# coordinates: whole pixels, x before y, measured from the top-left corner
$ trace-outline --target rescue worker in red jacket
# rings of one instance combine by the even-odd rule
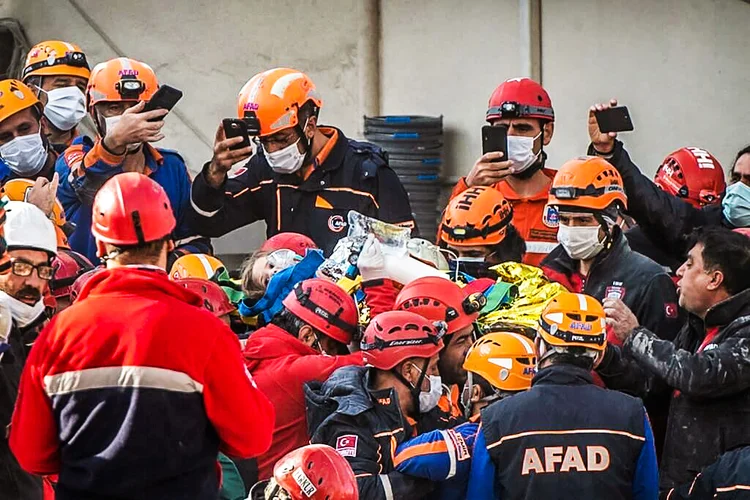
[[[272,445],[268,452],[258,457],[259,480],[271,478],[275,462],[291,450],[309,443],[305,420],[305,405],[303,384],[312,380],[323,382],[338,368],[349,365],[362,365],[362,357],[360,353],[349,354],[346,346],[350,343],[357,327],[358,315],[354,301],[341,287],[327,280],[315,278],[300,282],[284,300],[282,311],[273,318],[272,323],[250,335],[243,352],[246,365],[259,387],[270,399],[276,410],[276,417]]]
[[[527,248],[524,263],[538,266],[545,255],[556,246],[557,221],[554,212],[547,208],[547,195],[556,171],[545,168],[547,156],[543,148],[550,143],[554,132],[554,112],[549,95],[540,84],[528,78],[514,78],[504,82],[496,88],[490,98],[485,120],[493,126],[508,126],[508,158],[504,158],[500,152],[490,152],[479,158],[465,178],[461,178],[453,190],[451,199],[473,186],[491,186],[500,191],[514,208],[514,223],[520,235],[526,242]]]
[[[389,168],[385,152],[372,144],[350,140],[338,128],[321,126],[318,116],[323,103],[312,80],[302,72],[288,68],[274,68],[255,75],[240,91],[238,102],[238,118],[244,120],[257,136],[258,146],[254,155],[251,146],[238,149],[244,138],[238,137],[227,139],[222,125],[217,129],[213,156],[193,182],[190,200],[196,213],[194,226],[203,235],[217,237],[258,220],[265,220],[267,237],[283,232],[296,232],[308,235],[325,254],[330,254],[340,238],[346,235],[347,214],[351,210],[391,223],[415,227],[407,194],[395,172]],[[228,175],[233,164],[249,159],[246,164]]]
[[[336,370],[325,383],[313,382],[306,384],[307,419],[312,443],[328,444],[336,449],[349,462],[357,478],[359,497],[367,500],[414,499],[424,498],[431,493],[432,482],[395,472],[394,457],[397,446],[416,435],[416,418],[436,407],[442,392],[442,384],[438,370],[438,354],[442,347],[443,325],[436,325],[417,314],[405,311],[390,311],[377,315],[368,326],[360,343],[366,367],[344,367]]]
[[[203,299],[169,280],[165,270],[175,221],[166,192],[154,181],[138,173],[122,173],[106,182],[94,199],[92,228],[100,256],[106,260],[108,268],[91,276],[74,305],[54,317],[36,341],[23,374],[10,437],[10,447],[23,468],[38,475],[58,474],[57,499],[105,498],[138,499],[190,498],[215,499],[219,490],[216,458],[219,450],[231,456],[248,457],[265,452],[270,444],[274,409],[245,370],[237,338],[222,322],[200,307]]]

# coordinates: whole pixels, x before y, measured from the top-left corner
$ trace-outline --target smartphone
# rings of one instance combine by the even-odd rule
[[[145,104],[143,112],[152,111],[158,109],[162,109],[171,110],[182,97],[183,93],[179,90],[168,85],[161,85],[149,101]],[[160,120],[164,118],[157,118],[149,120],[151,122]]]
[[[224,118],[222,123],[226,138],[228,139],[236,137],[243,137],[243,141],[236,145],[231,147],[230,150],[239,150],[251,146],[247,124],[243,119],[229,118]]]
[[[482,138],[483,154],[486,154],[490,152],[503,152],[503,158],[497,161],[507,161],[507,136],[508,128],[505,126],[493,126],[485,125],[482,129]]]
[[[595,111],[595,116],[599,126],[601,133],[634,131],[634,127],[627,106],[621,106],[599,111]]]

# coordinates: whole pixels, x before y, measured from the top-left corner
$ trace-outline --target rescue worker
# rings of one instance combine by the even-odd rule
[[[589,153],[605,158],[618,170],[622,177],[625,190],[630,200],[628,212],[636,221],[646,236],[662,251],[677,259],[683,259],[688,250],[684,236],[691,233],[693,229],[700,227],[717,226],[736,228],[750,227],[750,145],[737,152],[730,174],[730,183],[720,203],[697,208],[682,199],[660,189],[648,178],[642,174],[614,133],[601,133],[595,118],[595,111],[617,106],[617,100],[612,100],[608,103],[592,106],[589,111],[588,129],[591,142]]]
[[[564,292],[553,299],[545,308],[540,318],[535,343],[538,371],[529,390],[494,403],[482,411],[482,423],[475,442],[467,499],[580,498],[654,500],[658,493],[658,474],[653,438],[648,418],[640,399],[593,385],[591,370],[599,362],[607,344],[604,309],[592,296]]]
[[[215,257],[205,254],[195,253],[182,256],[175,260],[170,269],[169,274],[172,279],[190,278],[211,279],[218,270],[225,267],[223,263]]]
[[[34,179],[41,177],[51,181],[54,174],[57,155],[51,147],[46,136],[45,125],[42,121],[43,105],[29,87],[16,79],[0,80],[0,185],[9,179],[20,178]]]
[[[227,295],[219,285],[207,279],[201,278],[186,277],[175,279],[175,283],[190,291],[194,292],[202,298],[203,302],[202,306],[228,326],[231,324],[230,314],[237,309],[231,303]]]
[[[273,477],[265,492],[264,500],[358,500],[357,482],[351,467],[346,460],[330,446],[312,444],[292,451],[279,460],[274,467]]]
[[[299,283],[283,301],[283,310],[273,318],[270,324],[256,331],[249,337],[243,352],[247,368],[254,377],[258,386],[270,399],[276,410],[276,419],[271,449],[258,458],[259,479],[264,480],[271,477],[274,465],[283,455],[309,442],[305,421],[305,406],[303,383],[310,381],[324,382],[337,368],[350,365],[362,365],[362,355],[357,352],[350,354],[346,346],[350,343],[357,328],[358,314],[354,301],[343,289],[330,281],[314,278]]]
[[[253,152],[250,146],[237,150],[230,149],[241,144],[242,137],[226,139],[223,127],[219,127],[216,134],[213,157],[194,180],[191,197],[196,213],[195,227],[201,234],[217,237],[258,220],[265,220],[267,237],[283,232],[296,232],[309,236],[328,256],[340,238],[346,235],[347,215],[350,209],[386,222],[415,227],[407,195],[396,174],[389,168],[385,154],[374,145],[347,139],[339,128],[319,126],[318,116],[323,103],[311,79],[303,73],[290,68],[275,68],[256,75],[245,84],[239,93],[238,116],[257,132],[260,146],[247,164],[229,176],[227,174],[234,164],[248,159]]]
[[[6,430],[0,436],[0,496],[10,499],[39,499],[43,496],[41,479],[25,472],[9,448],[7,431],[18,392],[23,369],[28,357],[30,348],[42,324],[47,318],[43,301],[43,296],[53,275],[52,260],[57,252],[55,233],[52,223],[35,205],[11,200],[5,207],[7,213],[4,227],[9,259],[4,258],[0,280],[0,301],[3,317],[9,309],[12,321],[9,332],[2,332],[3,342],[0,357],[0,429]]]
[[[447,326],[438,360],[438,369],[443,386],[441,396],[436,408],[429,412],[420,414],[416,420],[418,433],[452,427],[464,422],[464,410],[460,404],[460,392],[467,380],[467,373],[463,365],[469,350],[475,339],[475,323],[480,309],[485,304],[484,297],[479,294],[468,296],[457,284],[443,278],[433,277],[423,277],[415,280],[405,286],[396,298],[394,309],[415,313],[432,322],[445,322]]]
[[[623,343],[621,349],[610,345],[597,371],[609,386],[641,395],[665,394],[670,397],[669,417],[660,475],[662,489],[668,489],[690,481],[702,468],[717,459],[721,453],[750,442],[750,430],[744,421],[750,407],[750,290],[750,247],[745,236],[721,227],[708,227],[693,234],[688,243],[690,249],[687,259],[677,272],[680,305],[690,313],[688,320],[674,341],[660,339],[656,332],[642,324],[623,303],[613,300],[604,301],[609,323],[617,325],[614,330]]]
[[[44,103],[44,117],[47,139],[57,154],[62,154],[77,135],[77,126],[86,117],[86,102],[85,93],[90,73],[90,69],[85,55],[79,46],[63,41],[51,40],[41,42],[33,46],[27,55],[22,74],[22,81],[33,89],[38,91],[38,96]]]
[[[81,275],[90,270],[94,269],[93,264],[84,256],[68,249],[58,248],[58,254],[52,262],[52,266],[54,270],[53,278],[49,281],[49,288],[56,301],[56,307],[55,311],[58,313],[72,305],[71,290],[73,284]]]
[[[709,205],[720,204],[726,187],[725,174],[719,161],[710,153],[703,149],[695,147],[683,147],[669,154],[664,160],[657,171],[653,182],[662,190],[674,196],[682,199],[696,208],[700,208]],[[671,273],[677,270],[683,262],[682,258],[677,258],[663,251],[649,239],[640,228],[636,226],[625,233],[630,245],[633,250],[646,256],[663,266],[669,268]]]
[[[556,246],[557,221],[554,212],[547,207],[548,192],[556,171],[545,168],[547,157],[544,147],[550,144],[554,131],[554,112],[551,100],[546,90],[538,83],[528,78],[512,78],[500,84],[490,97],[485,120],[493,126],[506,126],[508,130],[508,158],[503,158],[502,153],[490,152],[480,157],[465,178],[461,178],[452,191],[452,199],[470,187],[481,186],[491,186],[501,192],[514,208],[514,224],[521,237],[526,243],[526,253],[522,262],[538,266],[546,254]]]
[[[92,275],[74,305],[56,316],[35,342],[23,376],[10,436],[10,447],[24,470],[40,475],[59,474],[56,493],[57,500],[114,497],[125,499],[216,498],[219,488],[216,461],[218,450],[236,457],[250,457],[266,451],[270,443],[274,409],[266,397],[259,391],[244,367],[237,339],[223,323],[202,308],[202,298],[170,281],[165,270],[176,222],[166,192],[153,180],[134,171],[115,176],[103,185],[94,199],[92,228],[100,256],[106,259],[107,269]]]
[[[312,443],[328,444],[348,460],[357,478],[359,498],[371,500],[398,498],[418,499],[430,494],[432,485],[429,481],[405,475],[394,470],[393,458],[398,445],[415,436],[416,418],[436,407],[443,389],[438,370],[438,354],[442,347],[442,326],[433,324],[418,314],[404,311],[390,311],[377,315],[368,325],[360,345],[366,367],[344,367],[336,370],[325,383],[313,382],[306,384],[307,420]]]
[[[187,213],[189,209],[190,178],[183,158],[175,151],[153,147],[150,143],[164,139],[162,129],[167,111],[163,109],[142,112],[146,101],[150,100],[159,86],[155,73],[147,64],[132,59],[117,58],[97,65],[92,71],[86,94],[88,109],[100,136],[96,138],[78,137],[59,159],[56,168],[60,178],[58,196],[65,209],[66,217],[78,226],[70,238],[71,249],[83,254],[93,262],[97,262],[97,248],[90,230],[92,201],[95,194],[107,179],[124,172],[138,172],[148,176],[161,185],[167,193],[177,221],[175,232],[175,245],[179,248],[170,255],[170,263],[184,253],[211,253],[208,241],[198,239],[187,225]]]
[[[512,205],[505,198],[501,192],[491,187],[477,186],[465,190],[451,200],[443,213],[440,234],[441,246],[445,247],[456,256],[448,261],[452,271],[459,271],[475,278],[495,276],[489,268],[494,265],[509,261],[521,262],[526,251],[525,243],[514,226],[514,213]]]
[[[727,452],[721,455],[717,461],[706,467],[696,475],[692,482],[671,489],[663,493],[660,497],[668,500],[741,499],[747,496],[746,492],[750,490],[750,445],[746,445]]]

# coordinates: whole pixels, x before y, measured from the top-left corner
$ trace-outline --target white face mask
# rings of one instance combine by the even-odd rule
[[[266,158],[273,171],[280,174],[290,174],[299,170],[302,166],[306,155],[300,152],[298,147],[299,139],[296,142],[280,150],[273,152],[268,152],[263,146],[263,151]]]
[[[559,224],[557,236],[558,241],[572,259],[579,260],[587,260],[596,256],[604,247],[604,243],[599,241],[599,232],[600,226],[578,226],[572,227],[561,224]]]
[[[44,108],[44,114],[51,123],[60,130],[64,131],[68,131],[75,127],[86,115],[85,97],[82,91],[76,86],[58,88],[46,92],[48,100]]]
[[[427,413],[437,406],[439,401],[442,396],[442,381],[440,376],[433,376],[431,375],[427,377],[430,383],[430,389],[428,393],[420,390],[419,397],[419,413]],[[415,365],[413,365],[421,374],[423,372]]]
[[[14,173],[22,177],[30,177],[36,175],[43,167],[48,157],[48,153],[41,136],[41,131],[39,133],[16,137],[9,142],[0,146],[0,156]]]
[[[111,130],[121,119],[121,115],[115,115],[117,116],[104,117],[105,124],[104,128],[104,132],[106,136],[107,131]],[[135,143],[133,144],[128,144],[126,147],[127,152],[135,152],[141,147],[142,143]]]
[[[39,318],[45,311],[45,307],[42,298],[32,306],[29,305],[11,296],[4,292],[0,291],[0,300],[10,308],[12,318],[19,328],[23,328],[31,324]]]
[[[541,136],[541,132],[536,137],[512,136],[510,134],[507,138],[508,154],[508,160],[512,162],[513,173],[520,173],[527,169],[535,163],[542,150],[535,154],[533,148],[535,140]]]

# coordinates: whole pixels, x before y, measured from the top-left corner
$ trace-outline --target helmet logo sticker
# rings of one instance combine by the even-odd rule
[[[344,435],[337,438],[336,443],[336,450],[341,456],[346,457],[356,457],[357,446],[358,442],[358,435]]]
[[[625,287],[623,287],[621,282],[614,281],[613,284],[605,289],[605,298],[623,300],[626,291]]]
[[[691,152],[697,161],[699,168],[704,169],[714,169],[715,165],[713,160],[708,152],[700,148],[694,147],[688,147],[687,149]]]
[[[553,228],[559,227],[559,214],[557,209],[553,206],[548,205],[545,209],[542,219],[543,223],[548,227]]]
[[[292,477],[300,488],[303,493],[309,498],[313,496],[317,490],[310,479],[306,476],[302,468],[298,468],[292,472]]]
[[[334,215],[328,218],[328,226],[331,231],[336,232],[341,232],[347,225],[344,219],[341,215]]]

